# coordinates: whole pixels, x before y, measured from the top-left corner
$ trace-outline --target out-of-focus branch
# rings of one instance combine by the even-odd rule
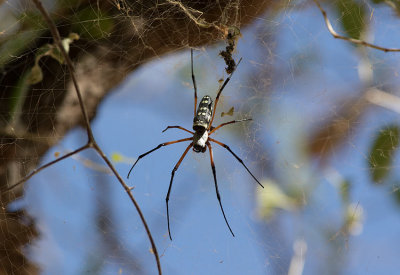
[[[365,41],[348,37],[344,36],[341,35],[336,32],[333,27],[327,16],[326,12],[322,7],[318,0],[313,0],[321,12],[324,18],[327,28],[334,38],[339,39],[345,40],[355,44],[361,45],[379,50],[386,52],[400,52],[400,48],[388,48],[369,43]]]
[[[371,103],[382,107],[400,114],[400,97],[397,96],[375,88],[367,91],[365,95],[367,101]]]

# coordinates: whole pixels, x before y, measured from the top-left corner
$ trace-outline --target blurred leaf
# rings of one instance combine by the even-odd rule
[[[114,22],[111,16],[109,16],[106,12],[97,10],[92,7],[88,7],[79,11],[74,15],[72,25],[73,31],[77,33],[81,36],[85,38],[90,40],[94,40],[109,36],[114,26]]]
[[[64,64],[65,60],[61,52],[57,46],[52,44],[46,44],[39,48],[37,51],[35,59],[35,64],[32,68],[28,80],[28,84],[36,84],[43,80],[43,74],[42,70],[39,65],[40,59],[44,56],[49,56],[56,60],[61,64]],[[71,33],[68,38],[62,39],[62,44],[66,52],[68,53],[70,48],[70,44],[74,41],[79,39],[79,35],[75,33]]]
[[[38,38],[43,32],[30,30],[28,31],[22,31],[15,35],[7,37],[7,40],[1,44],[0,49],[0,68],[4,67],[6,64],[17,57],[29,48],[29,46],[33,44],[36,38]]]
[[[112,161],[116,163],[121,162],[123,161],[124,157],[124,156],[119,153],[112,153],[111,157]]]
[[[19,117],[18,115],[20,114],[25,100],[26,94],[28,90],[29,85],[28,81],[29,77],[29,73],[26,73],[20,77],[18,81],[16,86],[12,89],[11,94],[10,106],[10,110],[9,114],[10,120],[9,120],[12,127],[15,127]]]
[[[69,53],[70,48],[70,44],[79,39],[79,35],[75,33],[70,33],[68,37],[62,40],[62,44],[67,54],[68,53]],[[65,61],[63,56],[59,48],[55,45],[53,45],[51,50],[47,54],[56,60],[61,64],[64,64]]]
[[[364,7],[357,2],[353,0],[339,0],[334,3],[336,3],[336,7],[339,13],[339,20],[341,23],[343,28],[349,37],[357,39],[360,39],[362,33],[366,26],[365,25],[366,20],[365,19],[365,12]]]
[[[347,234],[350,234],[354,236],[362,233],[364,220],[364,210],[362,206],[358,202],[357,204],[353,203],[346,208],[346,213],[344,229]]]
[[[373,181],[377,183],[381,183],[387,176],[390,170],[391,164],[393,160],[393,156],[395,151],[398,147],[399,143],[399,138],[400,130],[398,126],[390,126],[380,131],[376,138],[369,154],[370,175]]]
[[[28,83],[31,84],[35,84],[41,82],[43,78],[43,73],[39,65],[37,64],[35,64],[32,68],[29,75],[28,79]]]
[[[22,13],[21,13],[18,18],[21,25],[21,28],[24,30],[28,29],[32,31],[33,30],[46,30],[48,27],[42,15],[38,12],[27,11]]]
[[[271,181],[264,181],[262,183],[264,187],[262,190],[257,190],[257,198],[259,205],[259,215],[264,219],[268,219],[272,217],[276,209],[294,210],[296,206],[295,200],[287,195],[282,191],[278,185]]]
[[[340,192],[342,200],[346,203],[348,203],[350,199],[350,193],[351,185],[350,181],[346,180],[342,182],[340,186]]]
[[[228,116],[233,116],[234,112],[234,107],[232,107],[227,111],[229,112],[221,112],[221,117]]]
[[[125,163],[131,165],[137,160],[132,158],[127,157],[122,154],[118,152],[113,152],[111,155],[111,160],[116,163]]]
[[[310,134],[308,149],[311,155],[318,157],[323,161],[332,153],[336,151],[338,147],[345,143],[346,140],[351,136],[352,130],[364,113],[366,109],[367,103],[364,96],[350,100],[349,98],[345,103],[338,104],[342,106],[342,108],[336,111],[334,116],[325,118],[321,116],[320,127]]]

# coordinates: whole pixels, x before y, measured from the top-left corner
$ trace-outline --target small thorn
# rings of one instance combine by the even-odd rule
[[[133,190],[135,187],[136,186],[130,186],[132,187],[128,187],[129,191]]]

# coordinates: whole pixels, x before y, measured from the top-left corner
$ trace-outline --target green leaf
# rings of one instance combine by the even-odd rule
[[[112,161],[116,163],[121,162],[123,161],[124,157],[124,156],[119,153],[113,152],[115,153],[112,153],[111,157]]]
[[[257,199],[259,207],[258,213],[260,217],[267,220],[271,218],[274,214],[277,209],[283,209],[288,211],[292,211],[296,209],[296,200],[286,194],[279,186],[279,185],[272,181],[267,180],[262,182],[264,188],[261,190],[257,190],[256,195],[257,193]]]
[[[22,13],[18,16],[19,22],[20,20],[21,28],[22,30],[26,30],[28,29],[32,31],[33,30],[46,30],[48,27],[45,20],[42,15],[39,12],[27,11]]]
[[[28,81],[29,77],[29,73],[26,73],[20,77],[17,83],[13,89],[11,91],[11,96],[9,116],[9,124],[13,127],[15,127],[18,122],[21,112],[23,104],[24,104],[29,85]]]
[[[345,180],[340,184],[339,189],[340,187],[340,193],[341,197],[344,202],[349,203],[350,200],[351,182],[347,180]]]
[[[42,32],[38,31],[23,31],[15,35],[7,37],[7,41],[1,44],[0,49],[0,69],[13,59],[17,57],[25,51],[32,45],[34,44],[36,38],[40,36]]]
[[[370,175],[373,181],[377,183],[381,183],[387,176],[390,170],[391,165],[393,161],[393,157],[396,149],[397,149],[399,144],[399,140],[400,130],[398,126],[390,126],[381,130],[377,136],[371,149],[369,156]]]
[[[41,82],[43,79],[43,73],[39,65],[37,64],[35,64],[32,68],[29,74],[28,81],[29,84],[35,84]]]
[[[32,68],[30,74],[28,78],[28,84],[36,84],[43,80],[43,73],[39,65],[40,59],[44,56],[49,56],[56,60],[61,64],[65,63],[64,57],[59,49],[56,45],[50,44],[46,44],[39,48],[36,54],[35,59],[35,64]],[[75,33],[71,33],[68,38],[62,39],[62,44],[67,54],[70,48],[70,44],[75,40],[79,40],[79,36]]]
[[[114,152],[111,154],[111,158],[113,162],[118,163],[125,163],[131,165],[135,162],[136,159],[134,159],[127,157],[122,154],[118,152]]]
[[[90,7],[83,9],[76,13],[73,19],[72,26],[73,31],[77,33],[81,36],[85,38],[90,40],[94,40],[109,36],[114,26],[114,22],[111,16],[104,12],[92,8],[94,7]]]
[[[48,54],[50,56],[56,60],[61,64],[64,64],[65,60],[60,50],[56,45],[52,45],[52,47]],[[68,37],[63,39],[62,42],[62,44],[67,54],[68,53],[69,53],[70,48],[70,44],[79,39],[79,35],[75,33],[70,33]]]
[[[365,11],[364,6],[360,5],[357,1],[351,0],[340,0],[336,2],[336,7],[338,11],[339,15],[339,20],[344,30],[349,37],[356,39],[360,39],[362,33],[366,26],[365,25],[366,20],[365,19],[366,15]]]

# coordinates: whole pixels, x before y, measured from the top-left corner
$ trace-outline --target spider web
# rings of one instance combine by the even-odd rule
[[[72,23],[60,20],[58,27],[64,39],[71,33],[79,34],[79,39],[70,41],[70,55],[76,63],[76,73],[97,142],[124,178],[136,157],[163,142],[188,137],[187,133],[173,129],[161,134],[167,125],[180,125],[190,130],[193,117],[193,91],[190,72],[190,47],[194,47],[194,67],[200,99],[206,93],[214,99],[221,80],[226,78],[225,63],[218,53],[226,47],[223,26],[237,26],[241,32],[233,58],[244,58],[223,93],[216,112],[216,124],[234,119],[250,118],[254,120],[224,127],[215,134],[214,138],[231,146],[266,188],[262,190],[235,158],[217,145],[213,146],[219,187],[225,212],[236,237],[232,238],[224,222],[216,197],[208,154],[189,152],[175,175],[170,201],[170,218],[173,241],[168,238],[165,203],[171,171],[185,148],[185,144],[170,145],[143,158],[134,169],[128,183],[144,214],[156,243],[165,274],[336,274],[382,273],[395,274],[398,269],[396,237],[399,229],[398,206],[399,158],[396,150],[398,143],[398,55],[352,44],[332,37],[325,25],[321,12],[313,1],[282,1],[256,16],[247,27],[239,25],[245,12],[236,10],[241,1],[230,1],[218,18],[205,18],[200,1],[191,5],[178,1],[165,1],[153,5],[146,1],[90,1],[83,10],[81,1],[60,1],[60,5],[44,1],[47,10],[62,17],[62,10],[72,15]],[[1,195],[14,197],[6,207],[10,211],[24,210],[29,214],[21,221],[32,235],[23,243],[16,237],[7,242],[15,246],[22,246],[22,253],[45,274],[93,274],[154,274],[156,270],[148,239],[135,209],[114,176],[94,151],[85,150],[38,173],[23,186],[24,198],[16,189]],[[57,51],[52,49],[38,61],[44,77],[29,94],[20,82],[10,82],[14,91],[6,85],[11,72],[29,72],[34,63],[21,70],[19,60],[38,55],[37,45],[27,43],[35,39],[54,44],[44,22],[29,1],[3,1],[0,7],[5,23],[0,24],[3,68],[1,103],[3,108],[16,98],[11,120],[9,109],[2,109],[2,162],[7,163],[7,184],[11,185],[36,166],[39,158],[42,165],[82,146],[88,140],[85,131],[75,125],[83,124],[78,104],[66,104],[76,100],[68,71],[57,59]],[[335,30],[344,35],[390,48],[399,45],[398,8],[394,2],[340,0],[320,3]],[[174,20],[187,20],[189,30],[198,32],[197,39],[172,27]],[[2,217],[2,228],[21,222],[19,215],[11,218]],[[39,28],[22,32],[20,25],[39,24]],[[26,150],[25,154],[16,157],[9,152],[13,151]],[[163,32],[155,31],[157,24],[165,24]],[[388,171],[382,177],[376,174],[377,169]],[[221,41],[212,45],[204,44],[217,38]],[[67,93],[61,98],[59,91],[66,89]],[[20,37],[18,44],[6,46]],[[15,258],[7,259],[16,266]],[[21,263],[15,270],[24,270]],[[114,86],[113,92],[103,97]]]

